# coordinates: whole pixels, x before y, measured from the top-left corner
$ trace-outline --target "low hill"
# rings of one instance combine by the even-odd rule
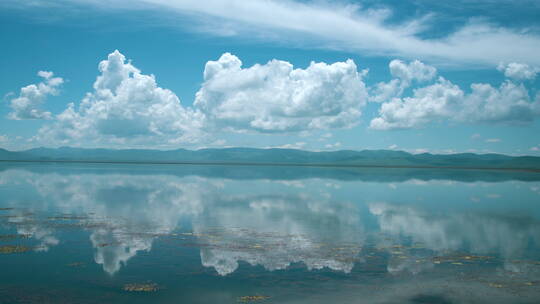
[[[347,150],[328,152],[318,152],[290,149],[271,149],[237,148],[189,150],[183,149],[163,151],[159,150],[131,149],[118,150],[112,149],[89,149],[65,147],[59,148],[36,148],[17,152],[0,149],[0,160],[7,161],[67,161],[90,162],[135,162],[158,163],[195,163],[218,164],[260,164],[345,166],[406,167],[420,167],[514,169],[540,170],[540,157],[526,156],[510,156],[498,154],[481,154],[465,153],[440,155],[427,153],[419,154],[411,154],[403,151],[383,150],[369,150],[357,151]]]

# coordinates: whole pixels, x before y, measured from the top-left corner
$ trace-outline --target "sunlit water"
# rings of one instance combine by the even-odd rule
[[[538,303],[540,296],[540,173],[454,170],[348,169],[285,167],[59,164],[28,164],[0,163],[0,303],[109,303],[233,303],[246,302],[269,303]]]

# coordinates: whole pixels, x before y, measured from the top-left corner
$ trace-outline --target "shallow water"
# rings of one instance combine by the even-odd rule
[[[455,170],[296,168],[292,167],[48,164],[2,163],[0,170],[0,302],[5,303],[149,303],[506,303],[537,303],[540,296],[540,173]]]

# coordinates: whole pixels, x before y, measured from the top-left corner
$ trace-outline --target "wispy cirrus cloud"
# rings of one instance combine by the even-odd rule
[[[77,4],[88,5],[113,11],[122,10],[153,10],[160,13],[174,25],[194,29],[214,35],[229,36],[239,35],[243,38],[262,37],[267,41],[280,41],[300,43],[316,40],[317,44],[307,43],[308,46],[336,49],[366,54],[396,56],[408,58],[436,61],[447,64],[481,64],[496,65],[502,62],[519,62],[535,65],[540,64],[540,58],[536,53],[540,46],[540,35],[532,28],[509,28],[498,25],[485,18],[469,18],[468,22],[437,38],[424,38],[427,31],[435,31],[442,26],[434,13],[425,13],[420,16],[415,16],[397,23],[388,21],[390,16],[396,14],[391,8],[375,9],[366,9],[360,5],[345,1],[334,3],[328,1],[226,0],[114,0],[110,1],[80,0],[70,1],[50,0],[48,1],[33,1],[35,7],[35,3],[50,3],[67,6]],[[14,1],[23,5],[22,1]]]

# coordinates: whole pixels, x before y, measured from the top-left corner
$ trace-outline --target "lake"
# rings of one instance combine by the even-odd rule
[[[540,173],[515,171],[289,167],[285,166],[237,166],[14,163],[0,163],[0,303],[376,303],[537,303],[540,298]]]

